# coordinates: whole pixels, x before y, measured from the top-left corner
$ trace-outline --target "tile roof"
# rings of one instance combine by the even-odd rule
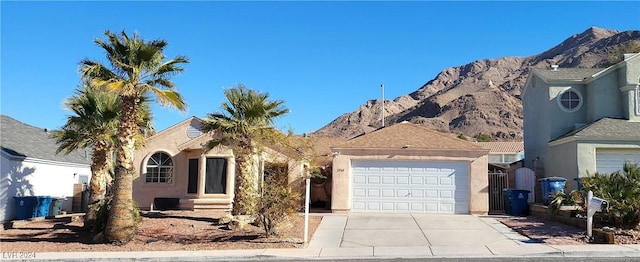
[[[483,148],[488,149],[489,149],[491,154],[492,153],[517,153],[523,151],[524,151],[524,143],[522,142],[477,142],[475,143]]]
[[[295,152],[291,152],[290,150],[283,150],[282,148],[274,147],[272,148],[289,156],[299,156],[312,157],[316,161],[321,164],[332,161],[331,147],[346,141],[346,139],[340,138],[335,138],[319,136],[305,136],[296,135],[289,137],[291,145],[295,148]]]
[[[577,129],[562,136],[557,139],[556,140],[568,137],[583,138],[591,138],[612,139],[621,140],[619,139],[634,141],[640,141],[640,122],[632,122],[625,119],[603,118]]]
[[[35,127],[24,123],[5,115],[0,115],[0,123],[1,137],[0,135],[1,150],[15,157],[25,157],[46,160],[79,164],[90,164],[90,148],[85,153],[85,150],[74,151],[67,155],[63,153],[55,154],[58,147],[54,139],[49,138],[50,133],[41,128]]]
[[[547,81],[551,80],[560,81],[581,81],[594,75],[599,72],[606,70],[601,68],[559,68],[556,70],[547,69],[543,68],[534,68],[533,71]]]
[[[432,130],[420,125],[406,122],[402,122],[394,125],[385,127],[364,135],[349,140],[331,148],[356,148],[379,149],[393,149],[406,148],[429,149],[452,150],[484,150],[484,149],[470,142],[459,139],[444,133]]]

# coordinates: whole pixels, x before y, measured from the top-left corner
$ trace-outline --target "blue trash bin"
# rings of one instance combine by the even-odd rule
[[[541,184],[541,191],[543,199],[543,204],[548,205],[553,200],[558,192],[564,192],[565,182],[566,184],[566,178],[560,177],[549,177],[547,178],[543,178],[539,180]]]
[[[44,217],[48,216],[52,200],[52,196],[38,196],[38,200],[37,211],[36,217]]]
[[[509,192],[510,204],[511,206],[509,214],[513,216],[522,216],[527,215],[528,207],[528,198],[530,191],[528,190],[523,190],[511,189]]]
[[[20,220],[32,218],[37,217],[38,197],[34,196],[24,196],[20,197],[16,196],[14,198],[16,209],[16,219]]]

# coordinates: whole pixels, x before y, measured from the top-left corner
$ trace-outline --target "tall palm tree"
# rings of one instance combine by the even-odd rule
[[[170,77],[185,70],[180,65],[189,62],[186,57],[180,56],[164,61],[166,57],[163,52],[167,45],[167,41],[161,40],[143,41],[136,32],[131,39],[124,31],[118,35],[105,30],[106,41],[97,38],[94,42],[105,51],[110,66],[103,65],[99,62],[86,59],[82,61],[80,71],[83,78],[91,80],[93,84],[104,87],[118,95],[121,103],[116,150],[116,160],[113,197],[104,234],[106,241],[118,244],[123,244],[133,239],[137,226],[137,212],[134,208],[132,193],[132,183],[135,170],[133,163],[137,130],[136,123],[136,117],[143,96],[148,95],[154,96],[160,104],[174,107],[181,111],[185,110],[186,105],[179,93],[175,90],[175,86]]]
[[[117,133],[118,121],[118,115],[120,108],[118,97],[112,93],[93,86],[86,81],[76,92],[74,96],[67,99],[64,105],[74,113],[67,117],[67,121],[60,130],[53,131],[51,135],[59,146],[56,153],[64,152],[68,154],[78,149],[92,148],[91,163],[92,176],[89,185],[89,206],[84,225],[87,228],[92,229],[97,218],[98,210],[104,203],[108,187],[111,183],[112,179],[111,173],[113,164],[113,155]],[[139,134],[137,139],[138,143],[143,143],[143,138],[152,134],[154,129],[150,126],[151,120],[151,113],[147,102],[140,110],[137,123]]]
[[[68,154],[78,149],[92,148],[91,163],[91,178],[89,186],[89,207],[85,219],[85,227],[92,228],[96,219],[98,211],[104,200],[107,186],[110,182],[110,173],[115,137],[117,129],[119,104],[116,96],[110,93],[97,91],[87,83],[80,89],[76,90],[76,95],[66,100],[64,105],[74,113],[68,117],[67,121],[61,130],[54,130],[51,135],[59,146],[56,153],[64,152]]]
[[[236,179],[234,203],[232,213],[233,215],[248,214],[253,211],[255,194],[257,187],[255,173],[251,171],[255,165],[253,160],[263,145],[277,143],[283,140],[283,134],[274,128],[274,122],[276,118],[289,112],[282,100],[269,101],[269,94],[248,89],[242,85],[233,88],[227,89],[223,92],[228,101],[222,103],[222,112],[209,113],[201,127],[202,132],[214,134],[214,138],[205,144],[205,152],[219,145],[229,146],[233,149],[236,162]]]

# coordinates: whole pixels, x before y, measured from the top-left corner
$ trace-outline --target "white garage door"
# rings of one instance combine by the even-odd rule
[[[352,161],[352,207],[351,212],[394,212],[417,213],[456,213],[469,214],[469,189],[468,185],[469,177],[468,164],[464,162],[428,162],[406,161]]]
[[[596,149],[596,168],[599,173],[609,174],[617,171],[622,170],[624,163],[628,161],[636,164],[640,163],[640,150],[636,149]]]

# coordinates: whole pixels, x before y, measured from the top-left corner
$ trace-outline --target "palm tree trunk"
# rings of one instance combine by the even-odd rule
[[[255,210],[256,197],[257,189],[255,184],[252,169],[253,171],[252,158],[248,155],[241,155],[236,158],[236,167],[235,171],[236,175],[236,180],[232,213],[234,215],[251,215]]]
[[[106,191],[108,180],[112,158],[111,154],[112,152],[106,142],[100,142],[95,145],[93,154],[92,155],[92,159],[91,170],[92,174],[89,186],[89,200],[88,211],[84,218],[84,227],[88,229],[93,229],[97,218],[100,207],[104,204],[104,200],[106,195]]]
[[[122,109],[120,115],[120,122],[118,132],[118,141],[117,146],[115,176],[113,188],[113,196],[104,235],[107,241],[118,244],[124,244],[132,240],[135,235],[137,228],[138,211],[134,209],[134,205],[132,195],[132,184],[134,171],[133,162],[135,144],[137,104],[140,99],[134,95],[121,95],[122,103]]]

